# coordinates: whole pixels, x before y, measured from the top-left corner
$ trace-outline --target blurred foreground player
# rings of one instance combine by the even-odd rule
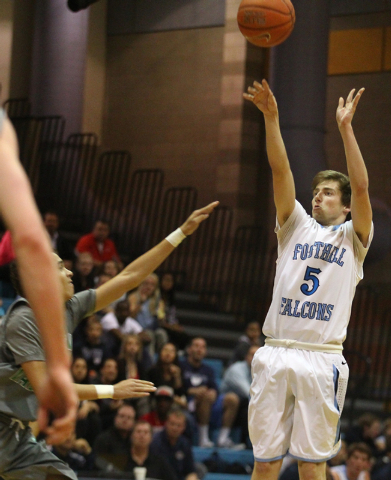
[[[336,115],[337,123],[344,143],[349,178],[339,172],[329,171],[318,172],[313,181],[312,219],[295,199],[295,185],[280,130],[277,103],[265,79],[261,84],[256,81],[243,97],[253,103],[264,113],[268,159],[272,170],[274,194],[277,216],[278,256],[272,303],[264,324],[265,345],[256,352],[252,364],[253,377],[249,410],[249,430],[254,452],[255,462],[252,480],[277,480],[283,457],[288,453],[298,460],[300,480],[320,480],[326,478],[326,460],[336,455],[340,447],[339,427],[348,377],[348,369],[342,351],[356,286],[363,276],[363,263],[373,235],[372,213],[368,191],[368,179],[366,167],[354,135],[351,122],[364,88],[355,95],[353,89],[345,101],[340,97]],[[345,221],[349,211],[353,220]]]
[[[57,458],[40,443],[35,440],[27,423],[36,419],[36,401],[35,392],[39,391],[46,377],[45,357],[33,312],[26,300],[21,298],[11,305],[0,326],[0,476],[7,480],[30,478],[40,480],[76,479],[74,472],[63,462]],[[62,260],[55,254],[65,307],[68,331],[72,332],[82,319],[107,306],[126,292],[135,288],[143,281],[145,277],[157,268],[183,239],[194,232],[202,221],[206,219],[219,202],[214,202],[192,214],[182,226],[153,248],[130,264],[119,274],[95,290],[91,289],[75,294],[72,282],[72,272],[66,269]],[[136,379],[128,379],[113,385],[100,385],[74,384],[80,400],[93,400],[101,398],[122,399],[132,397],[143,397],[155,390],[152,383]],[[23,289],[19,282],[18,270],[14,269],[14,286],[23,297]],[[68,342],[71,349],[72,337],[68,332]]]
[[[48,237],[37,209],[27,177],[18,159],[18,146],[15,132],[4,110],[0,107],[0,214],[11,233],[15,252],[21,267],[21,279],[27,296],[36,316],[40,328],[46,356],[47,369],[37,394],[40,406],[38,416],[39,425],[42,430],[46,430],[48,441],[54,443],[60,442],[66,439],[74,429],[77,407],[77,396],[73,388],[69,370],[70,364],[70,357],[66,347],[65,320],[58,276]],[[57,419],[46,429],[49,411],[53,412]]]

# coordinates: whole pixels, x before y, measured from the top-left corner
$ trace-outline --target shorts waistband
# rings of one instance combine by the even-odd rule
[[[304,342],[288,339],[278,339],[266,338],[265,345],[270,346],[279,347],[292,348],[318,352],[329,353],[342,354],[343,349],[342,345],[324,344],[316,344],[312,343]]]
[[[15,417],[10,416],[0,412],[0,422],[6,425],[11,427],[16,424],[18,424],[20,428],[24,429],[28,427],[29,425],[29,421],[23,421]]]

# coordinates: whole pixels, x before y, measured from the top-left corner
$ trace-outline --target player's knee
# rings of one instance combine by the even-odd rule
[[[316,480],[325,478],[326,468],[326,463],[324,462],[316,463],[312,462],[298,461],[298,466],[301,479],[306,480]]]
[[[270,475],[276,471],[276,462],[261,462],[255,461],[254,464],[254,469],[255,477],[261,479],[265,477]]]

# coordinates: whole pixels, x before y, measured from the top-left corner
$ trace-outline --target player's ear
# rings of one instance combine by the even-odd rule
[[[350,206],[344,206],[343,211],[343,212],[346,216],[351,210]]]

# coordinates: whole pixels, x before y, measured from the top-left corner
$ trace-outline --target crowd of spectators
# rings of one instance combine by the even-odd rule
[[[75,435],[62,444],[52,448],[54,453],[77,471],[102,470],[117,472],[131,471],[135,466],[145,466],[148,477],[166,480],[197,480],[203,472],[194,462],[192,446],[229,448],[237,450],[250,447],[247,424],[247,414],[251,376],[251,361],[256,351],[263,343],[260,325],[256,321],[248,323],[233,350],[229,364],[221,378],[216,378],[214,369],[207,363],[207,341],[203,337],[190,338],[177,318],[175,300],[175,275],[165,272],[160,278],[155,274],[149,275],[135,291],[129,292],[107,308],[84,320],[73,333],[73,359],[71,371],[75,383],[112,385],[128,378],[150,380],[158,388],[152,396],[127,400],[103,399],[96,401],[84,401],[80,403]],[[370,413],[359,418],[358,424],[344,432],[341,451],[327,465],[327,479],[332,480],[391,480],[391,418],[382,425],[379,418]],[[44,222],[55,250],[73,273],[75,292],[98,287],[119,273],[123,267],[114,242],[109,239],[110,225],[104,220],[97,221],[91,233],[81,237],[74,248],[59,232],[59,217],[54,211],[44,214]],[[0,279],[7,287],[7,265],[14,257],[10,235],[5,234],[0,245]],[[297,463],[286,458],[280,476],[281,480],[298,480]],[[0,302],[0,316],[4,312]]]

